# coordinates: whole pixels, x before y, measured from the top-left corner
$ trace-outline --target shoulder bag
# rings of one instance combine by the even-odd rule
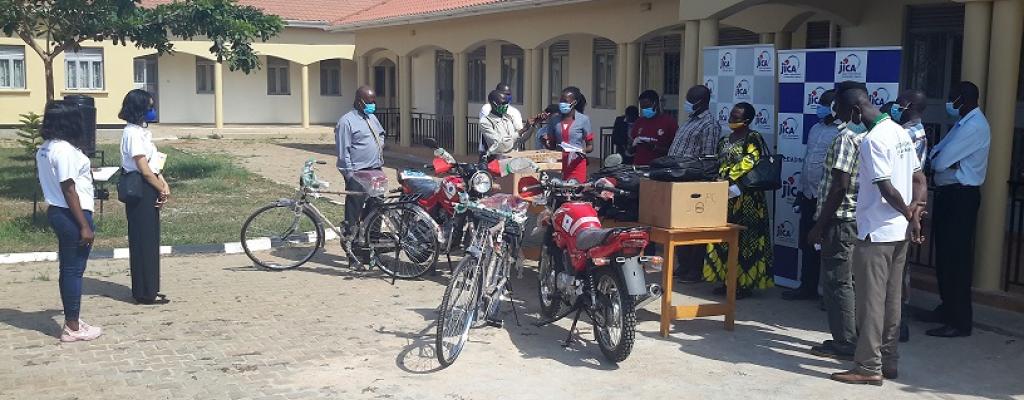
[[[121,202],[126,204],[138,201],[142,196],[143,185],[148,183],[143,182],[142,175],[138,172],[126,172],[122,169],[122,173],[117,184],[118,200]]]
[[[783,160],[779,155],[775,155],[771,153],[763,139],[759,135],[755,143],[761,150],[759,159],[755,163],[752,169],[738,179],[736,183],[744,192],[759,191],[772,191],[782,188],[781,173]],[[749,138],[744,145],[744,153],[753,141]]]

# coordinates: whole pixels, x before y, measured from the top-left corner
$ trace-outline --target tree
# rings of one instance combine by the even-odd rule
[[[108,41],[124,46],[130,42],[139,48],[155,49],[160,55],[173,53],[172,37],[190,41],[198,37],[213,42],[210,51],[219,62],[226,62],[231,70],[241,70],[247,73],[259,67],[258,57],[250,45],[255,39],[266,41],[280,32],[284,25],[279,17],[265,14],[255,7],[238,5],[235,0],[179,0],[150,7],[142,7],[139,0],[0,0],[0,28],[6,36],[18,36],[39,55],[44,63],[47,101],[54,98],[53,60],[64,51],[78,51],[85,40]]]
[[[42,116],[33,112],[20,114],[20,124],[17,128],[16,134],[20,138],[16,141],[24,148],[26,155],[30,156],[34,155],[43,141],[41,135],[40,130],[42,122]]]

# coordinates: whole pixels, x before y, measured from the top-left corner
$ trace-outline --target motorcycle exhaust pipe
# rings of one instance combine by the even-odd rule
[[[645,294],[640,296],[640,298],[633,307],[636,309],[641,308],[647,304],[662,296],[663,292],[661,285],[656,283],[652,283],[647,285],[647,290]]]

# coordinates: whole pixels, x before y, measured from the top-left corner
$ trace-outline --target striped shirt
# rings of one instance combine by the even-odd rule
[[[859,187],[858,182],[859,147],[864,135],[858,135],[845,128],[833,141],[826,155],[823,167],[826,172],[818,188],[818,198],[815,219],[820,218],[822,208],[832,187],[832,176],[831,171],[835,169],[850,174],[850,184],[835,214],[835,218],[845,221],[856,221],[856,211],[857,195]]]
[[[912,142],[914,142],[917,156],[922,166],[924,164],[928,153],[927,150],[927,138],[925,129],[920,119],[909,121],[902,126],[907,130]]]
[[[709,155],[716,156],[718,151],[718,145],[722,135],[722,129],[717,119],[708,109],[696,115],[691,115],[689,119],[678,128],[668,153],[671,156],[689,156],[700,157]]]

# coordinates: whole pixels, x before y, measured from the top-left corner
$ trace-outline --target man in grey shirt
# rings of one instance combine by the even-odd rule
[[[356,90],[353,109],[340,118],[335,129],[336,148],[338,156],[337,167],[344,177],[347,191],[363,191],[367,190],[353,177],[353,172],[368,170],[380,170],[383,166],[383,152],[385,133],[383,128],[374,114],[376,107],[376,96],[371,88],[363,86]],[[366,199],[366,195],[348,195],[345,202],[345,234],[350,237],[358,223],[358,219]]]

